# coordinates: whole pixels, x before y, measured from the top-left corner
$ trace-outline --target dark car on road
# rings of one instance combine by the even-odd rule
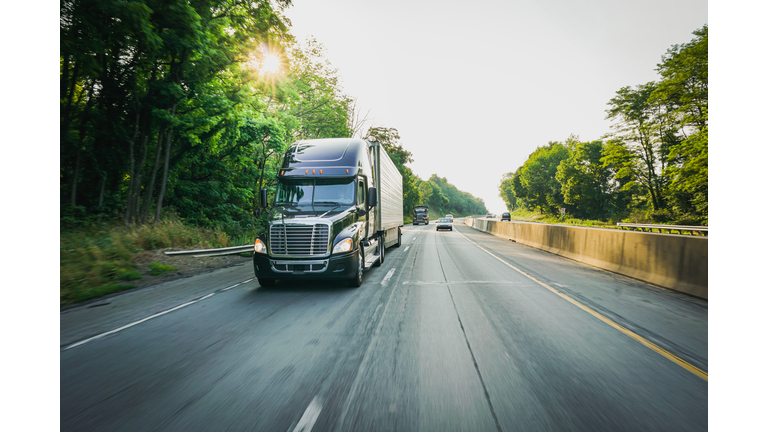
[[[452,223],[450,219],[446,218],[441,218],[437,221],[436,226],[436,231],[443,229],[447,229],[452,231]]]
[[[509,212],[504,212],[501,217],[501,221],[511,221],[511,216]]]

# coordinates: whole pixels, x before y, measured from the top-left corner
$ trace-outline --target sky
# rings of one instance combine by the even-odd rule
[[[610,122],[605,120],[607,103],[620,88],[657,80],[656,66],[669,47],[693,40],[692,32],[708,23],[708,4],[706,0],[596,0],[478,1],[397,0],[379,1],[357,0],[296,0],[284,13],[292,22],[291,32],[301,41],[313,36],[327,48],[326,57],[337,70],[345,93],[356,99],[363,115],[367,113],[374,126],[398,129],[403,147],[413,153],[412,170],[424,180],[437,173],[459,188],[483,199],[490,212],[499,213],[507,210],[496,189],[505,173],[516,171],[536,148],[575,135],[584,141],[598,139],[610,131]]]

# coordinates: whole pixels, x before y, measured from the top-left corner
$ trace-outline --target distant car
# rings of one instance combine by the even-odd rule
[[[501,217],[501,221],[511,221],[511,217],[510,213],[506,212],[504,213],[503,213]]]
[[[438,231],[442,229],[447,229],[452,231],[452,222],[450,219],[446,218],[441,218],[437,221],[436,226],[436,231]]]
[[[489,213],[484,217],[492,219],[494,218],[494,214],[490,213]]]
[[[450,220],[452,223],[454,218],[452,214],[448,214],[444,217]]]

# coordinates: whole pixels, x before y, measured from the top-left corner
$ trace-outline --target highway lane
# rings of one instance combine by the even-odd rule
[[[69,350],[72,343],[159,312],[147,310],[147,296],[160,295],[151,291],[113,298],[110,306],[72,310],[62,315],[61,388],[61,430],[310,430],[528,430],[707,430],[707,382],[574,306],[477,247],[472,241],[524,271],[558,288],[604,315],[704,370],[707,364],[707,304],[479,232],[458,224],[453,232],[435,232],[432,225],[404,227],[402,248],[389,248],[384,265],[365,274],[363,286],[355,290],[335,283],[281,284],[267,290],[254,281],[220,291],[253,276],[249,265],[226,269],[221,278],[188,278],[188,297],[177,293],[161,302],[165,309],[216,292],[213,296]]]

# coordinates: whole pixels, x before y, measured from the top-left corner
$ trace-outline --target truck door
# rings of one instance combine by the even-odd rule
[[[358,208],[365,209],[366,207],[367,191],[366,182],[364,177],[358,177],[357,196],[357,202]],[[361,223],[361,230],[362,228],[361,238],[364,239],[368,237],[368,226],[367,221],[368,215],[363,216],[358,216],[358,222]]]

